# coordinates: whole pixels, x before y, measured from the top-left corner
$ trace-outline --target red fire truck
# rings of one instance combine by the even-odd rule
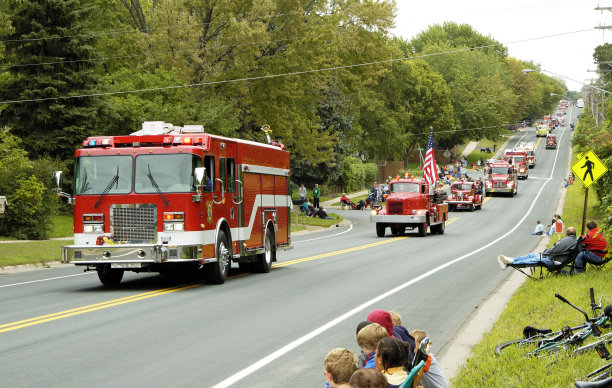
[[[225,281],[232,261],[238,262],[241,268],[268,273],[278,249],[290,249],[290,210],[292,203],[288,192],[289,174],[289,155],[280,143],[265,144],[207,134],[198,124],[178,127],[162,122],[145,122],[141,130],[128,136],[109,136],[89,137],[75,153],[74,196],[60,192],[61,172],[55,172],[58,193],[69,198],[74,207],[74,245],[63,246],[62,261],[97,271],[100,281],[106,285],[119,284],[125,270],[137,272],[164,272],[184,267],[202,271],[209,283],[219,284]]]
[[[515,170],[515,166],[510,164],[504,160],[498,160],[489,163],[488,167],[485,168],[485,192],[487,195],[495,193],[509,193],[512,197],[518,193],[518,179]]]
[[[517,173],[518,178],[523,179],[527,179],[529,174],[528,160],[526,152],[522,151],[514,150],[505,150],[505,159],[509,162],[514,165]]]
[[[482,189],[477,182],[463,181],[452,182],[451,189],[451,195],[449,195],[446,201],[451,211],[459,208],[460,207],[465,207],[472,211],[482,208]]]
[[[390,192],[386,199],[386,208],[374,209],[370,217],[370,222],[375,223],[377,236],[383,238],[387,227],[390,227],[393,234],[403,234],[406,228],[413,229],[417,228],[419,236],[426,237],[428,226],[432,234],[444,234],[445,228],[445,223],[448,218],[448,205],[444,201],[446,193],[440,190],[436,190],[423,179],[409,178],[411,179],[396,179],[390,183]]]

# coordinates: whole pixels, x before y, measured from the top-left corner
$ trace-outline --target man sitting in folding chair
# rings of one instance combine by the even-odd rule
[[[590,221],[586,224],[587,230],[587,234],[583,236],[582,245],[582,251],[576,256],[575,268],[576,272],[584,272],[587,263],[597,266],[605,265],[610,259],[605,257],[608,255],[608,244],[600,230],[597,226],[596,222]]]
[[[509,266],[510,266],[529,276],[519,268],[539,267],[543,267],[553,272],[558,272],[564,267],[574,261],[578,252],[578,241],[576,237],[576,231],[574,227],[568,227],[565,234],[565,237],[555,243],[551,248],[547,249],[541,253],[532,252],[525,255],[513,258],[502,255],[499,255],[498,260],[500,267],[505,270]]]

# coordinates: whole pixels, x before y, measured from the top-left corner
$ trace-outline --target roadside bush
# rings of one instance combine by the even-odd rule
[[[341,168],[342,174],[340,178],[341,186],[348,192],[361,190],[376,180],[378,169],[377,165],[374,163],[363,163],[360,159],[353,157],[345,157],[341,163]]]
[[[13,237],[19,239],[41,239],[47,237],[51,223],[51,219],[58,207],[58,199],[54,192],[43,184],[35,175],[41,174],[41,178],[47,173],[51,176],[47,169],[54,167],[47,161],[41,161],[34,164],[28,159],[27,154],[23,149],[19,148],[20,140],[4,128],[0,133],[0,195],[6,195],[8,204],[5,213],[0,216],[0,235]],[[35,164],[39,170],[35,170]]]

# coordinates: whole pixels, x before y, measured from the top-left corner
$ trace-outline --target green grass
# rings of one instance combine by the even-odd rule
[[[72,244],[72,240],[44,240],[42,241],[35,241],[19,243],[4,243],[0,244],[0,267],[24,264],[38,264],[57,261],[61,261],[61,246]]]
[[[52,227],[49,236],[51,238],[68,237],[73,236],[73,215],[59,215],[54,217],[52,221]]]
[[[328,217],[333,217],[333,219],[324,219],[309,217],[301,215],[297,216],[297,223],[296,220],[296,213],[293,211],[291,219],[292,224],[291,227],[292,231],[296,231],[295,226],[306,225],[310,226],[325,227],[329,227],[339,223],[344,219],[336,214],[332,213],[328,213]],[[302,229],[306,229],[305,227]]]
[[[468,165],[473,162],[475,163],[481,158],[486,161],[486,160],[494,157],[496,152],[493,152],[494,144],[498,145],[496,151],[505,144],[507,140],[506,138],[502,138],[496,141],[486,139],[480,140],[477,145],[475,149],[468,155],[466,159],[468,163]],[[488,153],[480,151],[481,148],[486,148],[489,147],[493,153]]]
[[[590,309],[589,286],[594,288],[597,301],[603,295],[603,306],[612,303],[611,271],[607,270],[592,270],[582,274],[570,276],[551,276],[539,281],[528,280],[518,290],[493,328],[485,334],[481,342],[472,349],[473,355],[463,367],[452,381],[454,387],[569,387],[574,381],[606,363],[593,353],[571,358],[567,353],[538,359],[523,359],[521,350],[517,349],[498,357],[494,353],[494,348],[500,343],[522,337],[523,326],[529,325],[539,328],[549,328],[556,331],[567,325],[574,326],[585,322],[582,314],[554,297],[554,293],[559,293],[574,304],[586,311]],[[586,343],[593,341],[589,338]]]
[[[522,359],[523,352],[519,348],[499,357],[494,354],[494,348],[501,343],[522,337],[522,329],[527,325],[558,330],[565,326],[577,326],[585,321],[581,313],[555,298],[554,294],[559,293],[575,305],[592,314],[590,310],[589,288],[593,286],[597,300],[603,295],[602,306],[612,304],[612,271],[609,266],[601,270],[587,268],[586,273],[569,276],[550,276],[540,280],[528,280],[519,288],[498,320],[489,331],[485,333],[481,342],[472,349],[472,356],[452,381],[454,387],[564,387],[573,386],[573,381],[606,364],[594,352],[576,357],[569,357],[567,353],[539,359]],[[565,226],[575,226],[580,234],[584,196],[583,185],[576,181],[573,186],[569,186],[562,215]],[[589,194],[587,220],[596,219],[597,202],[594,195]],[[551,241],[556,241],[556,236]]]

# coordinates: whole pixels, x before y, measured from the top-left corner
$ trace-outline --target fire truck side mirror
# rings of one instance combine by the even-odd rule
[[[196,167],[194,170],[194,176],[197,194],[193,196],[192,197],[192,202],[200,202],[202,199],[202,188],[206,173],[206,168],[204,167]]]
[[[55,184],[55,189],[57,190],[61,190],[62,182],[63,184],[63,172],[61,171],[54,171],[53,174],[53,176]]]

